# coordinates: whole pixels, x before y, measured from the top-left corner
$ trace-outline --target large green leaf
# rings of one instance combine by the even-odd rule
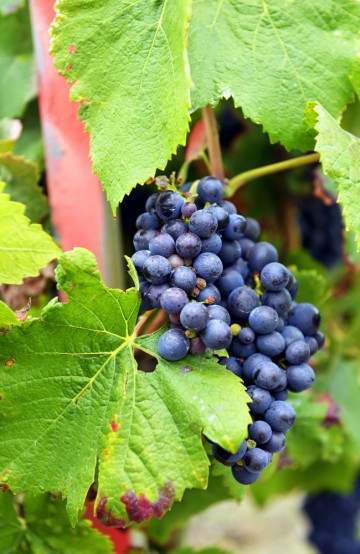
[[[0,118],[11,118],[21,115],[28,101],[36,95],[36,73],[32,47],[30,22],[28,12],[28,8],[24,7],[8,15],[1,15],[1,5],[0,8]],[[14,2],[14,5],[19,4],[19,2]]]
[[[57,69],[72,83],[76,81],[71,90],[71,100],[82,102],[80,116],[91,135],[91,154],[94,172],[97,172],[114,211],[122,199],[137,183],[141,183],[154,174],[157,168],[163,169],[179,143],[184,145],[188,124],[189,90],[190,80],[186,55],[186,34],[189,16],[189,0],[178,2],[163,0],[110,1],[92,0],[85,2],[78,2],[71,0],[58,0],[56,7],[58,15],[52,28],[52,51]]]
[[[41,495],[35,498],[28,495],[21,501],[8,493],[2,493],[0,497],[0,550],[2,554],[90,554],[109,554],[113,552],[113,545],[109,538],[100,534],[97,530],[91,528],[91,522],[82,518],[76,529],[72,528],[67,516],[64,503],[47,495]]]
[[[13,284],[21,284],[23,278],[36,276],[42,268],[59,255],[61,251],[52,238],[37,224],[31,224],[28,218],[24,215],[25,205],[10,200],[9,195],[2,193],[4,183],[0,183],[0,283]]]
[[[343,206],[347,229],[355,232],[359,250],[360,236],[360,139],[348,132],[343,130],[334,118],[320,104],[310,104],[307,113],[307,119],[308,123],[314,125],[317,132],[316,141],[316,149],[320,154],[321,162],[325,173],[334,180],[338,187],[338,200]]]
[[[194,0],[189,39],[189,59],[194,88],[192,92],[192,105],[194,110],[209,103],[214,104],[221,97],[233,97],[236,105],[241,106],[246,116],[261,124],[269,134],[272,142],[281,141],[288,149],[297,148],[305,150],[313,147],[313,138],[303,121],[306,102],[310,100],[318,100],[336,117],[341,113],[345,105],[353,99],[353,90],[349,77],[352,72],[352,65],[359,47],[360,3],[356,0],[305,0],[285,3],[280,0]]]
[[[49,207],[47,198],[42,188],[38,185],[39,177],[39,168],[37,164],[26,159],[22,156],[15,156],[10,153],[0,154],[0,177],[6,184],[4,192],[10,194],[12,200],[25,204],[26,208],[25,214],[32,222],[37,223],[41,222],[49,213]]]
[[[250,422],[245,389],[240,380],[217,363],[215,358],[188,355],[183,361],[169,363],[160,357],[157,350],[159,332],[138,338],[135,327],[140,300],[139,292],[132,288],[126,292],[107,288],[101,280],[93,255],[81,248],[60,257],[57,275],[59,288],[64,291],[69,299],[68,305],[52,302],[43,310],[41,319],[29,321],[0,338],[1,395],[0,410],[0,481],[5,482],[15,491],[26,489],[35,493],[44,490],[61,493],[68,498],[67,509],[73,523],[93,480],[98,461],[98,479],[97,514],[105,522],[124,526],[131,520],[139,522],[154,515],[159,517],[170,507],[174,499],[180,499],[186,487],[206,488],[209,462],[202,444],[201,432],[228,450],[235,451],[247,433],[247,426]],[[153,373],[138,371],[134,353],[135,348],[156,358],[157,366]],[[4,365],[12,359],[10,367]]]

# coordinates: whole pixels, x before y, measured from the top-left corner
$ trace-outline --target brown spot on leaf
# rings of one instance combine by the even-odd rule
[[[118,430],[119,425],[118,424],[116,421],[112,421],[111,423],[111,427],[114,432],[117,432]]]
[[[129,491],[122,496],[120,500],[124,503],[130,520],[139,523],[149,519],[154,516],[160,518],[170,507],[172,505],[175,494],[175,490],[171,482],[169,480],[161,490],[160,488],[158,499],[152,503],[144,494],[136,495],[134,491]]]
[[[66,71],[70,71],[72,68],[72,64],[68,64],[66,67]]]
[[[69,48],[69,54],[73,54],[75,51],[75,45],[70,45]]]
[[[15,363],[15,359],[11,359],[6,361],[5,362],[5,366],[10,367],[14,365]]]
[[[69,293],[76,285],[75,283],[71,283],[68,288]]]
[[[111,527],[122,528],[126,528],[126,521],[123,519],[115,518],[111,511],[112,510],[107,509],[106,505],[108,501],[108,497],[103,497],[99,502],[96,509],[96,517],[101,520],[102,523],[106,525]]]
[[[9,485],[5,483],[0,483],[0,488],[3,492],[7,492],[9,489]]]
[[[181,373],[185,374],[190,372],[194,369],[190,366],[183,366],[182,368],[181,366],[180,373]]]

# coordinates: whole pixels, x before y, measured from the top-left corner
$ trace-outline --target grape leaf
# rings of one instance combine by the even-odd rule
[[[30,218],[32,222],[39,223],[49,214],[49,207],[47,199],[42,188],[38,185],[39,177],[39,169],[37,164],[26,159],[22,156],[15,156],[10,153],[0,154],[0,176],[6,184],[4,192],[10,194],[12,200],[25,204],[26,208],[25,215]]]
[[[58,15],[52,27],[52,51],[57,69],[71,83],[76,81],[71,90],[71,100],[82,102],[80,116],[91,135],[91,153],[94,171],[98,174],[114,211],[125,194],[129,194],[132,187],[154,175],[157,168],[163,169],[179,143],[184,144],[188,127],[189,89],[190,83],[185,46],[190,4],[189,0],[178,2],[147,0],[108,2],[93,0],[84,3],[67,0],[58,0],[56,7]]]
[[[174,499],[180,499],[186,487],[206,488],[209,462],[202,444],[201,432],[227,450],[236,451],[246,434],[250,419],[247,403],[249,399],[240,380],[216,362],[215,358],[189,355],[179,362],[167,362],[158,355],[157,344],[161,331],[141,337],[136,336],[135,326],[141,295],[134,289],[124,291],[107,288],[101,280],[93,255],[85,250],[77,249],[61,256],[56,270],[59,288],[70,298],[68,304],[52,302],[43,310],[41,318],[29,321],[0,338],[0,367],[4,368],[1,379],[0,426],[0,480],[16,492],[25,489],[35,493],[45,490],[61,493],[68,498],[67,509],[73,524],[93,479],[98,459],[98,494],[96,503],[98,516],[107,523],[124,526],[131,520],[139,522],[154,515],[159,517],[170,507]],[[153,373],[138,372],[134,352],[135,348],[156,358],[157,366]]]
[[[0,301],[0,328],[8,328],[14,325],[18,325],[21,323],[20,322],[17,318],[12,310],[4,302]]]
[[[2,77],[0,81],[0,119],[20,116],[23,112],[26,105],[36,94],[36,71],[32,48],[31,31],[28,10],[29,8],[25,7],[7,15],[2,15],[0,10],[0,73]]]
[[[18,504],[10,493],[2,493],[0,497],[0,551],[4,554],[59,554],[89,554],[109,554],[113,552],[113,545],[110,539],[91,527],[90,521],[82,518],[75,529],[71,527],[65,509],[65,503],[58,499],[54,499],[47,495],[41,495],[35,498],[28,495]],[[21,515],[18,514],[19,507]]]
[[[263,126],[270,136],[272,142],[280,141],[287,149],[298,148],[304,150],[313,148],[313,135],[302,120],[307,101],[317,100],[336,117],[340,115],[346,104],[353,100],[354,92],[349,77],[353,71],[353,64],[358,48],[358,31],[360,24],[360,3],[356,0],[327,0],[306,0],[284,3],[280,0],[245,1],[221,0],[194,0],[189,36],[189,60],[194,88],[192,92],[192,110],[199,108],[209,103],[214,104],[221,98],[233,96],[235,104],[243,109],[245,115]]]
[[[355,232],[358,249],[360,249],[360,204],[359,200],[360,190],[360,139],[342,129],[335,119],[319,104],[310,104],[307,109],[307,120],[309,124],[314,124],[317,132],[316,141],[316,149],[320,154],[321,162],[325,173],[334,180],[338,187],[338,200],[343,206],[343,211],[345,218],[347,229]],[[313,114],[317,115],[315,123]]]
[[[21,284],[23,278],[36,276],[42,268],[59,255],[61,251],[52,238],[37,224],[30,224],[29,220],[24,214],[25,206],[17,202],[12,202],[7,194],[2,193],[4,183],[0,183],[0,283],[13,284]]]
[[[299,290],[295,300],[298,302],[308,302],[313,304],[319,306],[325,301],[328,293],[328,284],[325,276],[321,274],[314,269],[299,269],[292,267],[291,270],[297,280],[299,286]]]

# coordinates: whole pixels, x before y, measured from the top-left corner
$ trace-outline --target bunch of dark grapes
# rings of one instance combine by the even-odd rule
[[[299,221],[303,247],[309,251],[314,258],[330,269],[337,264],[342,257],[343,251],[343,241],[344,225],[340,205],[335,202],[329,205],[325,204],[320,198],[311,198],[299,203]]]
[[[308,303],[296,303],[297,283],[292,273],[278,261],[278,252],[269,242],[256,242],[260,234],[260,227],[257,221],[238,214],[235,205],[223,198],[223,187],[220,181],[210,176],[198,181],[195,202],[190,201],[188,192],[191,184],[184,185],[181,193],[171,190],[153,194],[146,203],[146,212],[137,218],[138,230],[134,238],[135,254],[131,257],[139,274],[143,310],[161,308],[168,313],[171,324],[169,330],[163,333],[159,340],[158,347],[160,355],[170,361],[182,359],[188,352],[195,354],[226,349],[229,357],[219,357],[219,362],[244,381],[251,399],[250,410],[253,421],[248,430],[249,438],[243,442],[236,453],[227,452],[215,443],[212,447],[214,457],[227,466],[231,466],[234,477],[239,483],[248,484],[255,482],[264,468],[270,463],[273,453],[279,452],[285,447],[285,434],[295,421],[294,408],[286,402],[288,391],[301,392],[312,386],[315,376],[308,360],[323,345],[324,337],[319,330],[320,314],[316,307]]]
[[[322,554],[360,554],[360,542],[356,537],[357,526],[360,509],[360,478],[358,478],[353,492],[347,495],[343,495],[333,492],[322,492],[308,497],[305,502],[304,506],[304,510],[311,522],[312,528],[309,539],[319,550]]]

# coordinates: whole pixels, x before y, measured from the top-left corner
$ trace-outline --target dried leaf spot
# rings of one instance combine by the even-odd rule
[[[15,363],[15,359],[9,359],[11,360],[7,360],[5,363],[5,366],[10,367],[14,365]]]
[[[72,64],[68,64],[66,67],[66,71],[70,71],[72,67]]]
[[[118,430],[119,425],[118,424],[116,421],[112,421],[111,423],[111,427],[114,432],[117,432]]]
[[[124,519],[119,519],[114,517],[111,511],[106,508],[106,505],[108,501],[108,497],[103,497],[99,502],[96,508],[96,517],[104,524],[111,527],[122,528],[126,528],[126,523]]]
[[[0,483],[0,488],[3,492],[7,492],[9,489],[9,485],[5,483]]]
[[[185,374],[190,372],[194,370],[193,369],[191,366],[183,366],[182,368],[181,366],[180,373],[181,373]]]
[[[129,491],[123,495],[122,494],[121,500],[125,505],[130,520],[135,522],[140,523],[153,517],[161,518],[164,513],[169,509],[172,504],[175,494],[175,490],[171,482],[168,481],[163,488],[159,489],[159,495],[158,500],[153,503],[143,494],[136,496],[135,491]]]
[[[73,54],[75,51],[75,44],[74,46],[73,44],[69,46],[69,51],[68,49],[69,54]]]

